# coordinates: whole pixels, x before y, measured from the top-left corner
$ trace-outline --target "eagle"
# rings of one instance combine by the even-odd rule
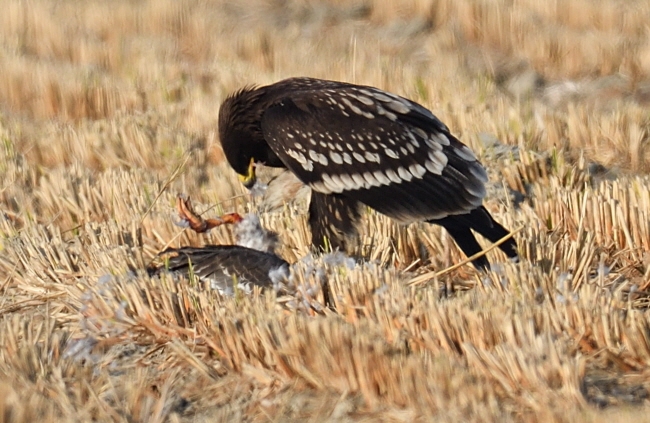
[[[226,97],[219,109],[219,137],[226,159],[248,189],[256,184],[255,167],[261,165],[288,169],[312,190],[309,208],[309,220],[313,247],[345,250],[346,239],[355,234],[362,204],[403,224],[421,221],[439,225],[446,229],[460,248],[468,257],[482,251],[472,231],[477,232],[494,243],[509,235],[509,231],[493,219],[483,205],[488,177],[485,169],[471,150],[450,133],[450,129],[430,111],[416,102],[374,87],[305,77],[295,77],[264,86],[247,86]],[[516,242],[511,238],[498,246],[508,257],[518,258]],[[484,255],[471,262],[479,269],[489,269],[490,263]]]

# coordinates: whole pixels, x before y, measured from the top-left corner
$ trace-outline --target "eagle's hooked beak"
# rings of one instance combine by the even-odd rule
[[[237,175],[242,183],[247,189],[251,189],[255,185],[256,181],[255,168],[255,162],[254,158],[251,158],[247,171],[247,175]]]

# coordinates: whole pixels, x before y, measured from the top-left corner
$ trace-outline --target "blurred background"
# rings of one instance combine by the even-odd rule
[[[649,170],[647,104],[650,100],[650,4],[643,0],[561,0],[540,2],[535,0],[399,0],[393,1],[347,0],[83,1],[31,1],[2,1],[0,31],[0,126],[12,148],[21,152],[26,159],[47,167],[77,163],[94,168],[136,165],[168,171],[169,157],[191,147],[207,148],[209,161],[216,164],[222,160],[216,137],[217,108],[226,94],[246,84],[267,84],[291,76],[311,76],[373,85],[411,98],[432,109],[464,141],[480,151],[479,135],[486,134],[508,144],[521,144],[538,151],[561,147],[571,158],[584,154],[598,164],[634,171]]]

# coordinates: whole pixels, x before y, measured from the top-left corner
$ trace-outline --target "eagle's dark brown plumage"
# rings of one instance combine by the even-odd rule
[[[425,221],[444,226],[468,257],[482,250],[471,231],[474,230],[494,243],[507,235],[508,231],[495,221],[482,205],[485,194],[486,172],[471,150],[454,137],[446,126],[426,108],[412,101],[372,87],[308,78],[292,78],[262,87],[247,87],[229,96],[221,105],[219,117],[220,140],[227,160],[248,187],[254,184],[254,163],[287,168],[312,189],[309,220],[312,231],[312,243],[318,247],[324,246],[326,237],[333,248],[344,248],[345,236],[354,232],[354,223],[359,216],[359,205],[364,204],[402,223]],[[499,246],[510,257],[517,257],[516,242],[512,238]],[[478,268],[489,268],[489,262],[484,256],[473,261]]]

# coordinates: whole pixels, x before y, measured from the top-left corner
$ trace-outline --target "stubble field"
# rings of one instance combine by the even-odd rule
[[[647,421],[650,396],[650,66],[650,6],[646,1],[586,0],[552,1],[437,0],[359,1],[334,0],[94,1],[0,1],[0,421],[250,422],[463,421],[592,422]],[[486,206],[497,220],[517,232],[522,261],[510,264],[499,251],[488,252],[494,271],[481,275],[468,265],[440,272],[465,259],[442,229],[424,224],[402,227],[370,211],[365,212],[355,253],[366,259],[359,265],[310,255],[305,196],[286,203],[276,198],[251,198],[224,161],[217,134],[218,105],[227,94],[247,84],[263,84],[298,75],[349,81],[378,87],[410,98],[428,107],[480,156],[491,178]],[[174,225],[176,194],[188,194],[207,217],[230,211],[259,213],[263,224],[281,235],[280,255],[293,264],[294,293],[279,295],[269,292],[223,298],[197,281],[147,276],[144,268],[167,246],[234,242],[228,227],[201,236]],[[313,286],[328,284],[334,307],[321,307],[324,294]]]

